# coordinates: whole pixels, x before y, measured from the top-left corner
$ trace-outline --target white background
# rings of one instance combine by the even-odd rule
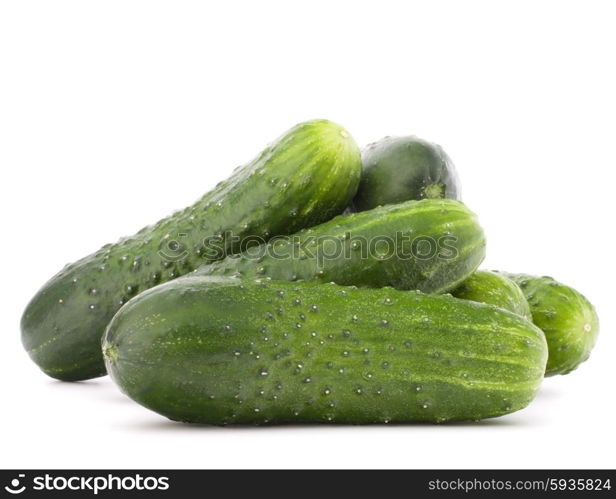
[[[0,467],[247,467],[390,468],[425,467],[615,467],[614,392],[614,203],[616,119],[615,9],[608,1],[476,2],[388,2],[334,1],[287,2],[21,1],[0,3],[0,171],[2,227],[2,261],[0,360]],[[131,402],[106,378],[69,385],[44,376],[21,348],[18,325],[22,310],[36,290],[64,264],[189,204],[297,121],[323,117],[342,123],[362,145],[388,134],[415,134],[443,145],[458,166],[466,202],[479,215],[488,237],[488,256],[483,267],[551,275],[580,289],[598,306],[603,331],[590,360],[571,375],[548,379],[533,405],[518,413],[479,424],[354,427],[210,428],[172,423]]]

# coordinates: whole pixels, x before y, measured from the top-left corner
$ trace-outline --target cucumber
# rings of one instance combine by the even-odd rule
[[[452,291],[452,295],[458,298],[494,305],[517,314],[528,320],[533,320],[528,303],[523,293],[517,284],[507,277],[501,274],[495,272],[482,270],[474,273],[458,287]]]
[[[533,323],[545,332],[549,353],[545,376],[551,376],[559,374],[567,374],[577,368],[580,364],[588,359],[597,339],[599,332],[599,321],[595,308],[583,295],[574,289],[559,282],[548,276],[538,277],[525,274],[516,274],[504,273],[520,286],[529,304],[532,315]]]
[[[460,199],[460,187],[458,177],[453,163],[440,146],[412,136],[404,137],[387,137],[366,147],[362,153],[363,172],[359,188],[352,205],[354,211],[364,211],[377,206],[427,198],[441,198]]]
[[[250,277],[267,277],[284,281],[304,280],[370,287],[391,286],[400,289],[408,289],[439,293],[453,288],[469,277],[485,256],[485,237],[475,215],[461,201],[443,200],[408,201],[402,204],[385,206],[364,212],[339,216],[321,225],[307,229],[290,237],[279,238],[242,254],[202,267],[196,272],[200,275],[240,275]]]
[[[548,353],[543,333],[530,322],[501,308],[446,296],[388,289],[354,288],[328,284],[203,276],[192,276],[163,284],[134,298],[116,314],[107,329],[102,347],[110,376],[129,397],[148,408],[173,420],[220,425],[228,423],[258,424],[296,422],[369,423],[472,420],[498,416],[522,409],[532,400],[542,380]]]
[[[191,206],[115,244],[105,246],[99,251],[64,268],[43,287],[27,306],[21,321],[22,341],[31,358],[48,375],[61,380],[82,380],[104,375],[105,369],[100,347],[100,340],[106,326],[117,310],[131,297],[139,292],[192,271],[200,264],[223,257],[278,234],[286,234],[322,222],[343,211],[356,192],[361,172],[360,152],[351,136],[339,126],[324,119],[301,124],[291,129],[268,147],[252,161],[240,168],[228,179]]]

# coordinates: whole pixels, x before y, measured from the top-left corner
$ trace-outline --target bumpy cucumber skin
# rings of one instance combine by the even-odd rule
[[[173,420],[220,425],[230,423],[257,424],[334,422],[338,423],[437,422],[480,419],[502,415],[524,408],[533,398],[543,378],[547,353],[544,335],[532,323],[500,308],[446,296],[390,289],[365,289],[327,284],[194,276],[158,286],[131,300],[112,320],[102,343],[109,374],[128,396],[146,407]]]
[[[24,312],[21,323],[23,344],[33,360],[48,376],[67,381],[83,380],[106,374],[100,348],[100,340],[106,326],[120,306],[139,292],[192,271],[200,264],[210,261],[204,254],[204,240],[219,238],[218,253],[208,252],[207,257],[216,259],[240,250],[240,243],[227,235],[231,234],[244,239],[257,236],[266,240],[275,235],[291,233],[305,227],[320,223],[343,211],[356,192],[361,172],[360,151],[351,136],[340,126],[326,120],[315,120],[294,127],[269,146],[253,161],[237,169],[233,175],[190,207],[143,229],[134,236],[124,239],[66,267],[46,284],[31,301]]]
[[[591,352],[597,340],[599,332],[599,321],[595,308],[583,295],[574,289],[559,282],[548,276],[541,277],[524,274],[503,273],[519,285],[527,299],[531,310],[533,323],[541,329],[545,334],[549,350],[549,354],[545,377],[560,374],[568,374],[589,358]]]
[[[200,268],[196,273],[202,275],[236,275],[269,278],[288,281],[302,280],[370,287],[391,286],[398,289],[408,289],[434,293],[445,292],[457,286],[474,272],[485,256],[485,237],[475,215],[462,202],[442,199],[414,201],[380,207],[365,212],[342,215],[320,225],[302,231],[292,237],[278,240],[239,256],[233,256]],[[375,243],[389,238],[390,243]],[[432,242],[422,245],[421,240]],[[415,247],[413,241],[420,241]],[[415,257],[410,253],[415,249]]]
[[[514,313],[532,321],[532,315],[527,301],[519,286],[512,280],[505,276],[496,272],[481,270],[474,273],[458,287],[451,292],[452,295],[458,298],[494,305]]]
[[[356,211],[364,211],[378,206],[428,198],[439,198],[460,199],[460,186],[458,176],[453,163],[440,146],[412,136],[404,137],[386,137],[367,146],[362,153],[363,173],[359,188],[352,204],[352,209]]]

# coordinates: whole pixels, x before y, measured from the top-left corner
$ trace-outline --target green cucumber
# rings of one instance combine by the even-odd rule
[[[289,237],[279,238],[243,254],[230,257],[203,267],[196,272],[200,275],[237,275],[270,278],[284,281],[304,280],[370,287],[391,286],[400,289],[408,289],[436,293],[448,291],[470,276],[485,257],[485,237],[475,215],[462,202],[442,199],[414,201],[380,207],[365,212],[343,215]]]
[[[522,409],[533,399],[543,378],[548,351],[543,333],[527,320],[497,307],[442,295],[390,289],[368,289],[316,283],[193,276],[163,284],[134,298],[116,314],[107,329],[102,347],[110,376],[129,397],[148,408],[173,420],[220,425],[230,423],[266,424],[300,422],[369,423],[474,420],[498,416]]]
[[[279,234],[286,234],[322,222],[343,211],[356,192],[361,172],[360,152],[352,138],[343,128],[329,121],[317,120],[295,126],[269,146],[251,162],[240,168],[228,179],[191,206],[115,244],[104,246],[101,250],[66,267],[48,282],[29,303],[23,315],[21,325],[23,344],[33,360],[46,374],[61,380],[82,380],[104,375],[105,369],[100,347],[100,340],[106,326],[115,313],[130,297],[148,288],[190,272],[203,263],[218,259]]]
[[[481,270],[474,273],[465,281],[461,285],[451,292],[454,297],[494,305],[517,314],[528,320],[532,320],[530,309],[527,301],[522,291],[516,283],[504,275],[494,272]]]
[[[577,368],[580,364],[588,359],[597,339],[599,332],[599,321],[595,308],[581,293],[547,276],[540,277],[523,274],[503,273],[520,286],[529,304],[532,315],[533,323],[541,329],[545,334],[549,350],[549,354],[545,376],[551,376],[559,374],[567,374]]]
[[[439,198],[460,199],[460,186],[456,170],[451,160],[440,146],[412,136],[404,137],[387,137],[366,147],[362,153],[363,172],[359,188],[352,205],[354,211],[364,211],[378,206],[428,198]]]

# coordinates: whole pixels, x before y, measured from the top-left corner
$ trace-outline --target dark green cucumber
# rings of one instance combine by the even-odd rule
[[[428,198],[439,198],[460,199],[460,187],[458,177],[453,163],[441,147],[413,136],[405,137],[387,137],[366,147],[362,153],[363,173],[358,191],[353,201],[352,208],[356,211],[368,210],[378,206]]]
[[[106,325],[123,303],[139,292],[192,271],[198,266],[279,234],[287,234],[324,221],[343,211],[356,191],[361,171],[360,153],[354,141],[344,129],[330,121],[316,120],[294,127],[265,149],[257,158],[240,168],[228,179],[191,206],[142,230],[134,236],[124,239],[66,267],[46,284],[27,306],[21,324],[23,344],[32,358],[47,375],[63,380],[82,380],[106,374],[99,343]]]
[[[541,329],[545,334],[549,350],[549,354],[546,371],[546,376],[569,373],[589,358],[590,353],[596,342],[599,332],[599,320],[594,307],[581,293],[547,276],[540,277],[523,274],[503,273],[520,286],[529,304],[532,315],[533,323]]]
[[[485,237],[475,215],[461,202],[443,199],[415,201],[380,207],[365,212],[343,215],[289,237],[281,238],[237,256],[229,257],[201,268],[196,272],[201,275],[237,275],[257,277],[270,277],[276,280],[305,280],[370,287],[391,286],[400,289],[409,289],[437,293],[452,289],[471,275],[485,257]]]
[[[527,301],[519,286],[513,281],[504,275],[494,272],[481,270],[474,273],[458,287],[451,292],[452,295],[458,298],[494,305],[517,314],[528,320],[532,320],[530,309]]]
[[[331,284],[191,276],[159,286],[136,297],[117,313],[107,330],[102,344],[108,371],[120,388],[135,401],[173,420],[210,424],[245,423],[323,422],[356,423],[474,420],[503,415],[523,408],[532,400],[542,380],[548,353],[543,333],[533,324],[512,313],[496,307],[442,295],[387,289],[350,288]]]

